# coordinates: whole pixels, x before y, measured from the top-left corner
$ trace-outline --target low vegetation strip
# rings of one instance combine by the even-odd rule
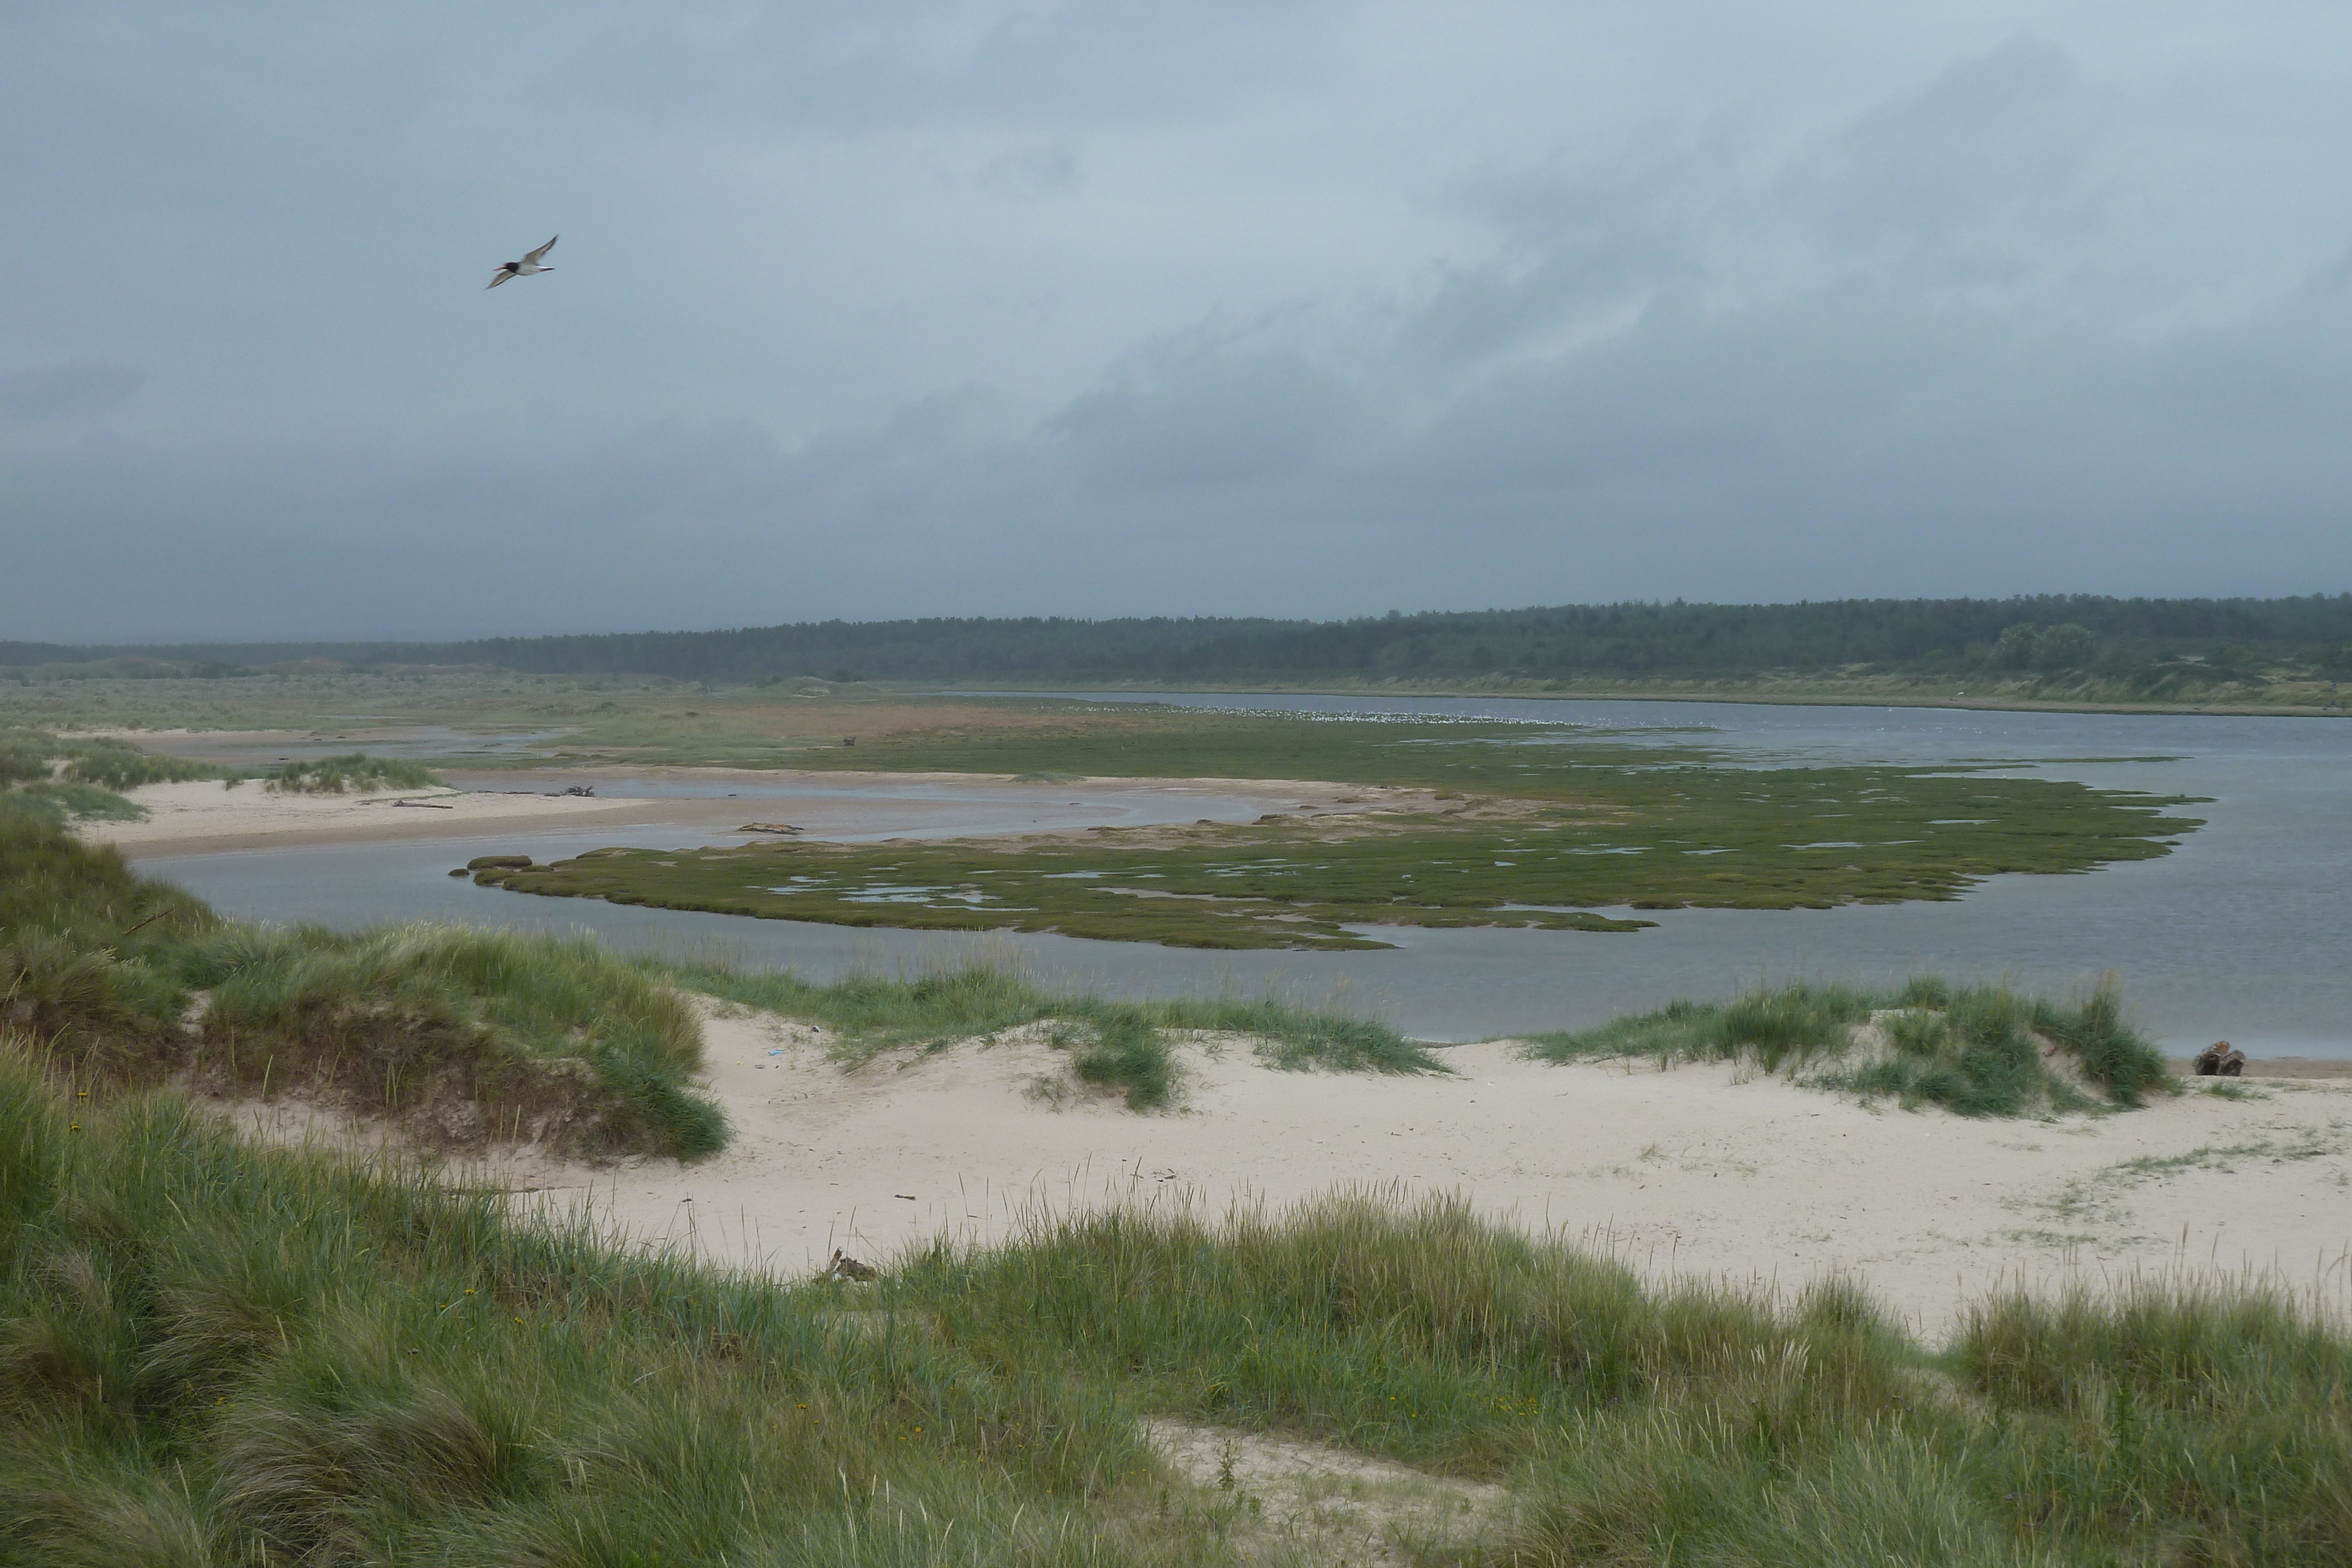
[[[230,771],[215,765],[148,753],[131,742],[107,737],[63,737],[46,730],[0,727],[0,782],[55,779],[120,791],[148,784],[226,778]]]
[[[838,1032],[842,1054],[858,1061],[892,1047],[939,1048],[1032,1024],[1050,1024],[1055,1042],[1071,1052],[1073,1070],[1083,1082],[1123,1092],[1130,1110],[1152,1110],[1172,1103],[1180,1074],[1170,1045],[1171,1033],[1193,1031],[1247,1036],[1263,1061],[1278,1069],[1415,1074],[1451,1071],[1432,1051],[1375,1021],[1295,1009],[1273,999],[1223,998],[1125,1001],[1049,993],[1006,967],[980,963],[909,977],[861,975],[830,985],[814,985],[784,972],[747,972],[714,965],[670,964],[660,971],[683,988],[823,1025]]]
[[[351,935],[313,928],[262,928],[225,921],[177,889],[133,876],[116,852],[80,844],[50,820],[0,797],[0,1024],[38,1040],[56,1069],[86,1087],[185,1080],[226,1093],[299,1093],[443,1139],[535,1138],[557,1151],[591,1156],[643,1152],[688,1158],[714,1152],[725,1140],[720,1113],[691,1082],[701,1052],[698,1027],[680,998],[640,967],[585,942],[456,928],[396,927]]]
[[[130,743],[102,738],[64,738],[45,730],[0,726],[0,790],[11,807],[58,821],[137,821],[147,813],[120,792],[145,784],[230,777],[227,770],[211,765],[150,755]]]
[[[1554,1061],[1633,1057],[1674,1061],[1738,1061],[1807,1077],[1826,1086],[1895,1097],[1907,1105],[1932,1103],[1965,1115],[2015,1115],[2040,1112],[2137,1106],[2150,1094],[2174,1092],[2173,1077],[2158,1050],[2123,1022],[2120,995],[2107,985],[2073,1009],[1995,988],[1956,988],[1935,977],[1918,977],[1895,993],[1801,984],[1752,992],[1721,1005],[1678,999],[1655,1011],[1615,1019],[1594,1030],[1532,1036],[1530,1054]]]
[[[505,867],[477,878],[520,892],[849,925],[1035,931],[1213,948],[1380,948],[1380,925],[1528,927],[1610,932],[1642,929],[1641,911],[1685,907],[1784,908],[1952,898],[1985,876],[2015,872],[2062,873],[2161,855],[2196,820],[2162,814],[2183,800],[1989,771],[1868,767],[1760,768],[1735,766],[1698,747],[1649,743],[1554,725],[1127,711],[955,729],[923,728],[795,756],[793,767],[1003,774],[1318,779],[1416,791],[1410,809],[1369,799],[1353,810],[1047,838],[844,844],[796,841],[682,851],[603,849],[543,867]]]
[[[1422,1565],[1914,1563],[2110,1568],[2159,1562],[2338,1568],[2352,1531],[2352,1342],[2339,1322],[2262,1289],[2140,1285],[2106,1299],[2004,1295],[1979,1303],[1940,1349],[1912,1342],[1854,1283],[1817,1284],[1783,1305],[1719,1285],[1645,1286],[1618,1264],[1475,1219],[1463,1204],[1361,1195],[1213,1218],[1177,1205],[1049,1220],[997,1246],[931,1245],[865,1283],[782,1283],[613,1244],[403,1172],[251,1145],[168,1092],[63,1090],[36,1056],[0,1051],[0,1562],[69,1568],[327,1562],[361,1565],[752,1563],[983,1568],[1203,1568],[1242,1562],[1245,1496],[1184,1484],[1147,1447],[1146,1418],[1175,1416],[1227,1430],[1276,1430],[1507,1485],[1515,1502],[1392,1549]]]
[[[457,643],[313,643],[93,647],[0,643],[0,669],[39,678],[246,678],[270,668],[282,679],[303,661],[330,667],[493,666],[547,674],[639,673],[708,683],[795,677],[1067,685],[1417,681],[1721,678],[1784,671],[1994,677],[2014,671],[2091,678],[2124,695],[2171,696],[2294,680],[2315,686],[2352,675],[2352,593],[2275,599],[2128,600],[2092,595],[2040,595],[2003,599],[1816,601],[1795,604],[1625,603],[1389,615],[1325,622],[1233,618],[979,619],[807,623],[720,631],[493,639]]]
[[[263,775],[266,789],[278,791],[334,794],[422,789],[439,786],[443,780],[430,769],[418,762],[371,756],[363,751],[317,758],[290,760]]]

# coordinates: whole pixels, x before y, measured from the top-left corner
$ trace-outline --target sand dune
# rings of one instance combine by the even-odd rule
[[[816,1028],[740,1013],[710,1019],[709,1080],[736,1127],[730,1150],[698,1167],[641,1161],[601,1170],[509,1158],[484,1173],[559,1207],[584,1203],[625,1234],[786,1272],[814,1271],[835,1245],[875,1261],[935,1233],[1001,1237],[1036,1210],[1129,1201],[1286,1202],[1340,1186],[1463,1192],[1483,1211],[1608,1249],[1651,1275],[1691,1273],[1790,1285],[1835,1270],[1853,1273],[1931,1333],[1965,1300],[2005,1281],[2100,1281],[2175,1265],[2261,1271],[2342,1295],[2352,1242],[2352,1085],[2329,1082],[2249,1084],[2238,1099],[2194,1091],[2137,1113],[2040,1122],[1981,1121],[1877,1106],[1723,1067],[1550,1066],[1524,1061],[1507,1043],[1450,1048],[1451,1080],[1275,1072],[1234,1039],[1188,1044],[1185,1109],[1143,1116],[1070,1084],[1061,1054],[1033,1033],[839,1069]]]

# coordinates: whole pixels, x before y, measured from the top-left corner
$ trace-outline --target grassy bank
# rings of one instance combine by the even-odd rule
[[[1894,1096],[1906,1105],[1933,1103],[1966,1115],[2013,1115],[2039,1111],[2137,1106],[2149,1094],[2173,1092],[2173,1079],[2160,1053],[2124,1022],[2120,995],[2106,986],[2074,1008],[1995,988],[1956,988],[1935,977],[1918,977],[1899,990],[1882,992],[1802,984],[1755,991],[1721,1004],[1677,1000],[1652,1012],[1622,1018],[1592,1030],[1531,1036],[1530,1053],[1555,1061],[1633,1057],[1660,1061],[1735,1061],[1861,1093]]]
[[[440,786],[443,780],[425,765],[409,760],[374,757],[362,751],[318,758],[290,760],[262,775],[267,789],[283,792],[341,794],[422,789]]]
[[[670,964],[660,972],[685,988],[825,1026],[840,1033],[842,1052],[854,1061],[893,1047],[936,1048],[1032,1024],[1051,1024],[1055,1040],[1071,1052],[1073,1071],[1085,1082],[1123,1091],[1130,1109],[1156,1109],[1171,1102],[1179,1077],[1167,1036],[1173,1030],[1249,1035],[1261,1060],[1278,1069],[1416,1074],[1450,1071],[1429,1049],[1375,1021],[1295,1009],[1267,998],[1120,1001],[1045,991],[1007,966],[974,964],[915,977],[856,976],[831,985],[814,985],[783,972],[745,972],[713,964]]]
[[[0,789],[8,807],[54,821],[137,821],[147,813],[120,792],[145,784],[229,777],[227,770],[209,764],[150,755],[131,744],[109,739],[65,739],[41,729],[0,727]]]
[[[0,727],[0,783],[49,779],[119,791],[155,783],[226,779],[230,771],[213,764],[150,753],[125,740],[100,737],[65,737],[37,728]]]
[[[343,793],[438,787],[441,779],[422,763],[356,752],[318,758],[290,760],[255,774],[205,761],[152,753],[129,741],[111,737],[64,737],[38,728],[0,727],[0,789],[7,789],[18,805],[76,818],[134,819],[145,813],[120,793],[145,785],[216,779],[232,788],[257,776],[268,790],[304,793]]]
[[[1252,1036],[1262,1059],[1281,1069],[1417,1073],[1447,1071],[1426,1049],[1370,1020],[1293,1009],[1270,999],[1128,1002],[1046,992],[1009,968],[983,964],[910,977],[857,976],[828,986],[712,964],[667,964],[613,956],[591,940],[410,924],[347,934],[316,927],[259,927],[224,920],[174,888],[134,876],[116,851],[87,846],[12,798],[0,799],[0,1023],[37,1037],[58,1070],[77,1081],[127,1085],[181,1080],[224,1095],[300,1095],[450,1145],[531,1140],[558,1152],[592,1157],[641,1152],[690,1159],[716,1152],[727,1137],[720,1112],[694,1084],[702,1037],[684,992],[696,992],[822,1024],[839,1032],[846,1057],[902,1046],[936,1047],[1030,1024],[1047,1024],[1081,1081],[1119,1091],[1138,1111],[1168,1106],[1179,1089],[1170,1035],[1196,1030]]]
[[[698,1027],[679,998],[640,967],[583,941],[415,925],[349,935],[315,928],[260,928],[226,921],[179,890],[133,875],[116,851],[80,844],[50,820],[0,797],[0,1024],[37,1040],[55,1069],[79,1084],[125,1086],[180,1078],[227,1094],[298,1094],[445,1139],[535,1138],[558,1150],[590,1155],[643,1151],[694,1158],[724,1143],[719,1113],[690,1082],[701,1051]]]
[[[1525,1506],[1476,1546],[1431,1554],[1444,1563],[1715,1564],[2332,1563],[2352,1534],[2352,1495],[2340,1479],[2352,1455],[2352,1342],[2277,1294],[2147,1284],[2109,1301],[2006,1295],[1978,1304],[1941,1350],[1916,1345],[1852,1282],[1815,1285],[1783,1308],[1720,1286],[1645,1287],[1615,1263],[1479,1223],[1457,1204],[1330,1199],[1287,1214],[1099,1216],[1050,1224],[1003,1249],[938,1248],[911,1262],[895,1289],[937,1315],[941,1336],[999,1368],[1053,1366],[1067,1380],[1113,1382],[1150,1406],[1244,1427],[1278,1427],[1447,1471],[1507,1480]]]
[[[167,1093],[68,1095],[26,1058],[0,1057],[0,1562],[53,1568],[317,1563],[581,1568],[698,1563],[1064,1568],[1269,1563],[1246,1495],[1185,1485],[1162,1469],[1142,1436],[1145,1414],[1302,1436],[1508,1486],[1517,1503],[1399,1548],[1420,1567],[1577,1563],[1743,1568],[1762,1564],[2337,1564],[2352,1531],[2352,1345],[2338,1325],[2263,1291],[2144,1287],[2108,1301],[2004,1296],[1979,1304],[1942,1348],[1916,1344],[1853,1284],[1818,1285],[1782,1305],[1718,1286],[1648,1287],[1613,1262],[1476,1221],[1459,1204],[1334,1197],[1284,1215],[1157,1209],[1046,1221],[1000,1247],[931,1246],[866,1286],[781,1284],[608,1245],[416,1177],[246,1145]]]

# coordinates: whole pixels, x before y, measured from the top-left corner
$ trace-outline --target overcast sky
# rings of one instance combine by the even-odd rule
[[[2272,594],[2352,590],[2352,14],[2342,0],[2011,4],[1989,0],[1031,0],[154,5],[0,1],[0,640],[456,635],[952,614],[1350,614],[1677,596],[1727,601],[2059,591]],[[560,231],[551,274],[484,290],[496,267]]]

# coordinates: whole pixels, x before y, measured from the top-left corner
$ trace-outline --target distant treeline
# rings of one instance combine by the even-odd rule
[[[810,675],[836,679],[1094,684],[1115,681],[1225,683],[1321,677],[1406,678],[1734,675],[1769,670],[2142,667],[2188,659],[2227,669],[2292,662],[2352,672],[2352,593],[2274,599],[2137,599],[2049,595],[1992,600],[1850,600],[1770,605],[1642,603],[1384,616],[1328,622],[1227,618],[1070,619],[937,619],[874,622],[826,622],[722,631],[504,638],[436,643],[305,643],[84,647],[0,642],[0,666],[18,671],[76,665],[111,674],[222,674],[285,667],[491,666],[536,674],[633,674],[723,683]]]

